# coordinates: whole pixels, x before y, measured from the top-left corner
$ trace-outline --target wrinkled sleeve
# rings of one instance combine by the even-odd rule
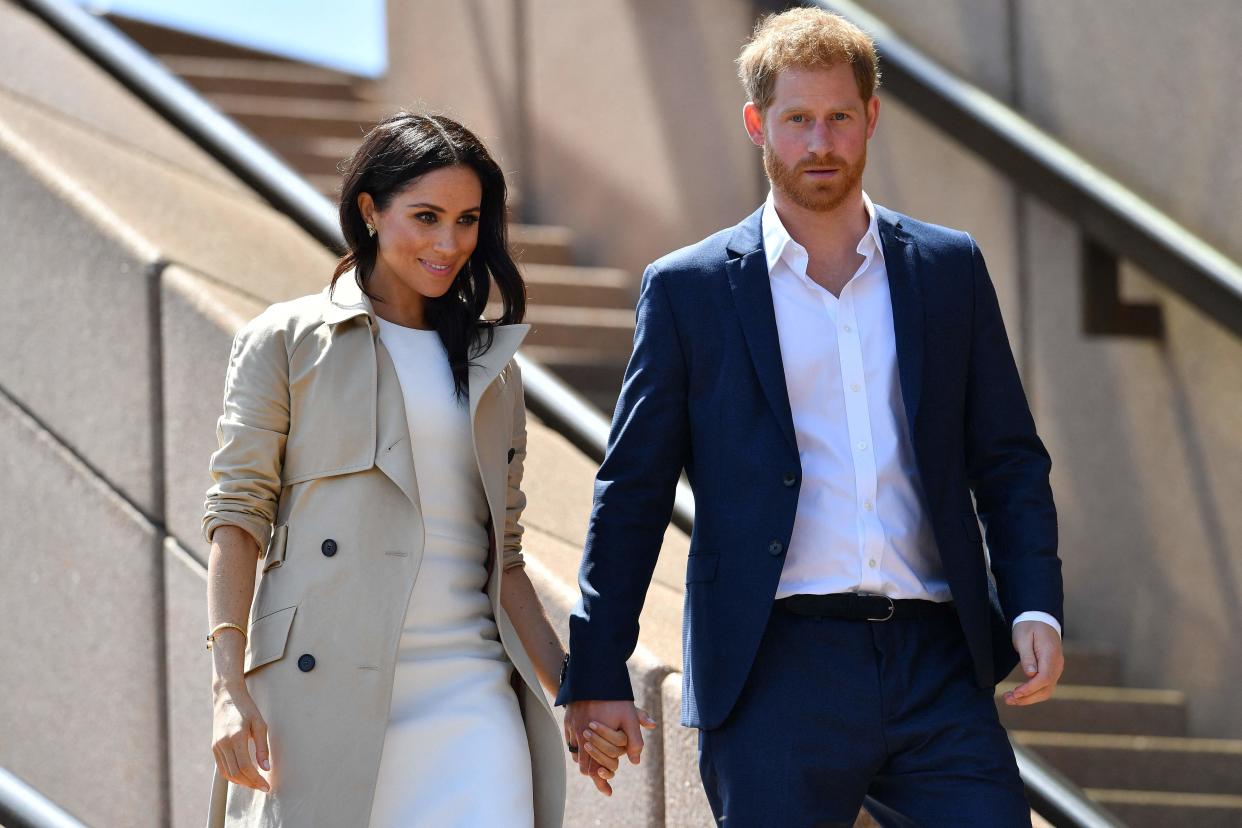
[[[519,520],[526,505],[526,497],[521,487],[527,446],[526,414],[524,400],[524,394],[520,371],[515,361],[510,363],[509,368],[514,389],[513,419],[512,458],[508,463],[505,528],[503,554],[503,570],[525,565],[522,547],[523,526]]]
[[[289,424],[288,356],[283,331],[268,324],[262,315],[240,329],[233,341],[225,386],[223,412],[217,423],[218,449],[211,457],[210,467],[213,483],[207,494],[201,531],[209,544],[216,529],[224,525],[235,525],[249,533],[258,544],[262,554],[267,550],[281,487],[281,470]]]

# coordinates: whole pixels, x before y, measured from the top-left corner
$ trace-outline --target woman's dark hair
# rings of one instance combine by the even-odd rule
[[[373,299],[383,299],[367,290],[378,252],[378,239],[370,236],[357,202],[360,194],[369,192],[378,210],[387,209],[393,197],[419,177],[444,167],[463,166],[475,171],[481,183],[482,197],[477,247],[444,296],[425,300],[426,320],[438,334],[448,355],[458,397],[466,397],[469,361],[491,347],[494,325],[522,322],[526,301],[524,281],[508,249],[506,210],[507,189],[503,173],[480,140],[462,124],[443,116],[399,112],[375,125],[345,165],[339,205],[340,225],[349,250],[337,265],[330,284],[334,287],[341,275],[353,269],[361,291]],[[486,322],[481,317],[488,300],[491,280],[495,282],[503,304],[500,319]]]

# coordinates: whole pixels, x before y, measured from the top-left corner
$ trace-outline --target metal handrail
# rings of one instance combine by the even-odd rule
[[[0,824],[8,828],[87,828],[87,826],[60,808],[28,784],[4,768],[0,768]]]
[[[1045,201],[1119,258],[1131,261],[1236,335],[1242,335],[1242,267],[1114,179],[1110,177],[1001,102],[932,61],[851,0],[805,0],[809,4],[841,15],[873,35],[882,64],[885,88],[956,141],[979,155],[1021,188]]]
[[[1010,738],[1011,744],[1030,804],[1034,811],[1056,828],[1125,828],[1125,824],[1086,796],[1085,792],[1031,751]]]
[[[20,0],[135,94],[321,243],[338,253],[345,247],[335,206],[281,159],[211,105],[203,97],[115,27],[66,0]],[[608,420],[573,389],[527,356],[518,354],[529,409],[598,463],[604,459],[609,427]],[[672,522],[688,534],[693,530],[693,495],[684,480],[678,484]]]

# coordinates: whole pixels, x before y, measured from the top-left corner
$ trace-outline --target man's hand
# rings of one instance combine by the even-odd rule
[[[1064,659],[1061,639],[1055,629],[1042,621],[1030,620],[1018,623],[1013,630],[1013,644],[1020,657],[1020,663],[1028,681],[1003,695],[1005,703],[1012,706],[1022,706],[1039,703],[1051,698],[1064,669]]]
[[[656,723],[647,713],[637,708],[631,700],[605,701],[588,700],[568,703],[565,710],[564,725],[567,744],[578,748],[576,756],[581,774],[590,776],[600,793],[611,796],[612,790],[608,780],[613,774],[595,762],[586,745],[593,743],[598,746],[602,745],[599,727],[624,735],[622,746],[631,763],[638,765],[644,744],[641,729],[654,729]],[[593,722],[598,728],[591,728]]]

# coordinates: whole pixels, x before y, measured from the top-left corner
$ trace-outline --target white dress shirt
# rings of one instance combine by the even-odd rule
[[[807,276],[808,252],[786,232],[770,193],[762,213],[762,231],[782,360],[802,470],[802,480],[793,529],[776,596],[854,592],[942,602],[952,599],[925,508],[898,376],[896,342],[889,284],[874,206],[863,193],[870,224],[855,249],[865,259],[837,297]],[[1059,623],[1045,612],[1023,612],[1015,621],[1042,620],[1060,632]]]

